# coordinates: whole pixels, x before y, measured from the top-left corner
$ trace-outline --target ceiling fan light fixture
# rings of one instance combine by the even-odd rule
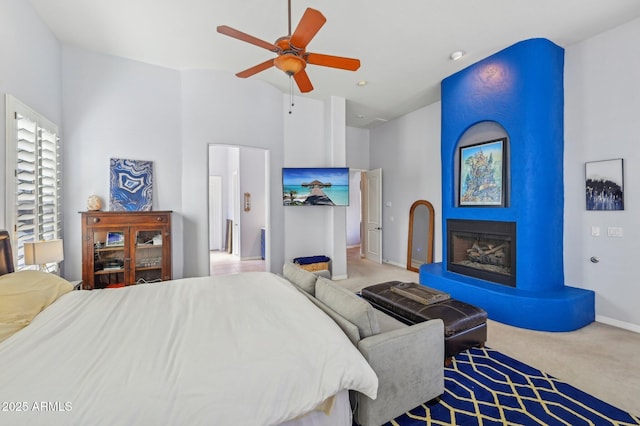
[[[247,78],[275,66],[294,80],[301,93],[306,93],[313,90],[313,86],[305,70],[307,64],[316,65],[352,71],[356,71],[360,66],[360,61],[356,59],[316,53],[306,51],[306,47],[325,23],[326,19],[320,11],[310,8],[306,9],[295,30],[291,32],[291,0],[288,0],[289,9],[288,18],[289,29],[288,35],[278,38],[275,43],[270,43],[238,30],[225,25],[218,26],[217,31],[222,34],[235,39],[252,44],[275,53],[277,57],[263,62],[236,74],[240,78]]]
[[[291,53],[286,53],[288,54],[283,54],[274,59],[274,65],[279,69],[286,73],[287,75],[292,76],[296,74],[302,70],[306,67],[306,61],[300,57],[296,55]]]

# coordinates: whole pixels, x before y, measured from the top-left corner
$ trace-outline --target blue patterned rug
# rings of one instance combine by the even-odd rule
[[[561,425],[565,426],[590,425],[640,425],[640,418],[625,412],[525,364],[489,348],[475,348],[455,356],[452,366],[445,368],[445,392],[438,402],[424,404],[390,422],[385,426],[457,425],[461,426],[484,425]]]

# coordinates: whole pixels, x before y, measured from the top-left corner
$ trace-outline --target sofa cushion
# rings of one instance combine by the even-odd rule
[[[319,276],[316,282],[315,294],[316,298],[333,310],[357,326],[362,339],[379,333],[380,329],[374,309],[369,303],[352,292],[344,288],[338,284]]]
[[[345,318],[334,311],[325,304],[320,301],[316,298],[310,295],[303,290],[298,288],[300,292],[306,296],[310,300],[320,309],[333,320],[342,330],[347,336],[352,343],[356,346],[360,340],[360,334],[357,326]]]
[[[317,277],[316,275],[299,267],[293,263],[289,262],[284,264],[283,270],[283,274],[285,278],[312,296],[315,295],[315,289]]]

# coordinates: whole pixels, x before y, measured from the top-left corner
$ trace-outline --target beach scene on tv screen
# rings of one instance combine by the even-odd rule
[[[283,205],[288,206],[321,205],[328,206],[347,206],[349,203],[349,168],[283,168]]]

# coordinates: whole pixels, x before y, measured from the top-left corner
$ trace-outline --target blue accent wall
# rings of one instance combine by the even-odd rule
[[[595,316],[593,292],[564,287],[563,256],[563,207],[564,203],[563,164],[564,141],[563,136],[564,95],[563,84],[564,50],[547,39],[530,39],[515,44],[449,77],[442,81],[442,170],[443,260],[441,264],[424,265],[420,272],[420,283],[448,291],[455,297],[485,308],[491,317],[503,322],[529,328],[558,331],[578,328],[592,321]],[[516,287],[512,288],[447,272],[447,219],[487,220],[516,222]],[[467,130],[483,122],[495,122],[505,131],[508,139],[505,160],[509,163],[505,207],[458,207],[457,160],[461,139]],[[523,318],[537,311],[548,320]]]

